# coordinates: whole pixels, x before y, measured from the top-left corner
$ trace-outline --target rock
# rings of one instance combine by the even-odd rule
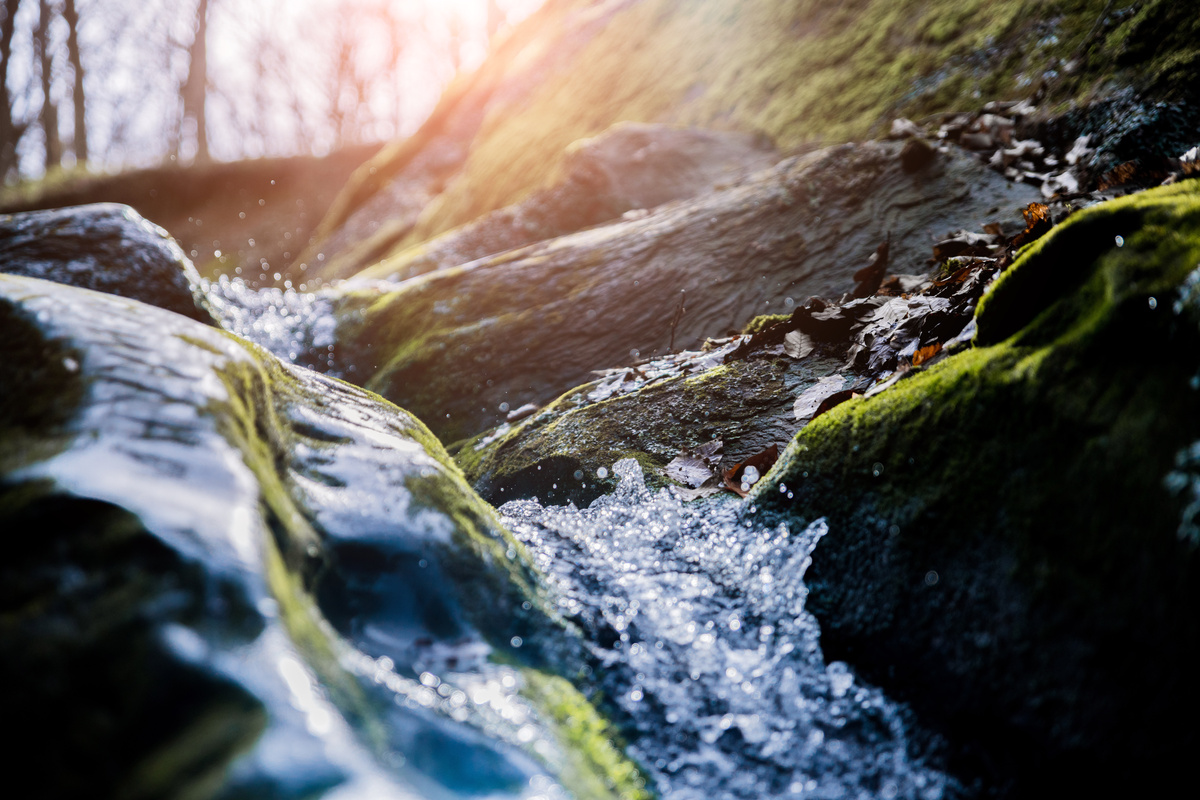
[[[560,783],[578,796],[642,795],[637,773],[612,742],[607,724],[573,688],[550,671],[580,668],[578,641],[547,603],[520,546],[469,489],[436,440],[415,419],[367,392],[283,363],[228,334],[137,302],[35,279],[0,275],[0,331],[11,348],[0,369],[0,523],[8,547],[0,576],[1,709],[23,727],[8,755],[39,775],[39,795],[312,797],[337,785],[351,796],[412,797],[412,792],[523,797],[531,779]],[[480,685],[536,731],[527,748],[463,697]]]
[[[1119,793],[1163,790],[1185,778],[1186,757],[1200,744],[1196,731],[1173,724],[1200,712],[1200,691],[1191,669],[1200,653],[1200,624],[1192,611],[1200,600],[1200,494],[1195,442],[1200,441],[1200,291],[1200,193],[1186,182],[1082,210],[1026,251],[979,305],[975,346],[868,399],[847,402],[802,429],[752,498],[760,510],[792,523],[824,517],[830,527],[805,578],[827,658],[844,659],[910,703],[920,718],[940,728],[956,746],[952,768],[1003,796],[1053,795],[1062,790]]]
[[[936,158],[936,151],[930,144],[919,138],[908,138],[900,154],[901,165],[906,173],[915,173],[921,171],[933,163]]]
[[[843,367],[848,342],[821,347],[801,361],[786,356],[782,344],[757,348],[740,359],[729,358],[743,341],[740,337],[708,353],[681,353],[622,370],[573,389],[531,417],[515,425],[507,424],[450,448],[467,477],[484,498],[495,504],[536,496],[542,503],[586,505],[616,487],[618,478],[611,466],[623,458],[635,458],[642,466],[650,486],[663,486],[679,479],[664,470],[684,450],[699,450],[719,440],[725,444],[712,466],[737,464],[772,446],[783,448],[804,422],[794,419],[793,407],[796,396],[815,383]]]
[[[621,221],[393,285],[345,287],[334,307],[339,319],[337,351],[341,374],[412,410],[446,441],[469,437],[504,421],[500,406],[543,405],[572,386],[590,380],[591,371],[666,352],[673,336],[677,347],[688,348],[766,311],[785,310],[809,295],[839,296],[854,287],[853,274],[891,230],[891,263],[899,271],[925,260],[930,235],[962,227],[977,228],[998,210],[1012,212],[1039,196],[1033,188],[1009,183],[966,156],[952,152],[922,173],[910,176],[900,167],[897,142],[840,146],[787,160],[739,185],[661,207],[641,218]],[[686,311],[673,328],[680,290],[686,290]]]
[[[763,136],[651,124],[623,122],[592,138],[573,143],[564,158],[564,178],[514,206],[496,211],[383,261],[360,274],[361,278],[398,280],[555,237],[615,219],[628,211],[652,208],[667,202],[692,197],[718,186],[737,182],[751,172],[771,167],[779,158],[774,146]]]
[[[199,288],[200,278],[180,247],[160,228],[152,224],[128,206],[104,203],[70,208],[0,216],[0,272],[40,278],[138,300],[211,324],[213,319]]]
[[[901,140],[916,137],[918,138],[924,135],[923,129],[917,124],[906,118],[897,118],[892,121],[889,133],[889,138]]]
[[[1181,24],[1163,25],[1171,43],[1159,49],[1156,36],[1141,37],[1138,51],[1113,58],[1130,29],[1149,30],[1140,20],[1161,11],[1138,13],[1139,23],[1117,26],[1112,15],[1097,29],[1099,11],[1087,2],[1058,10],[1050,36],[1043,24],[1017,24],[1030,15],[1023,0],[994,0],[987,14],[958,17],[939,4],[928,4],[902,19],[888,0],[865,0],[832,16],[820,5],[768,0],[743,0],[733,6],[706,0],[707,12],[679,0],[555,0],[534,13],[493,49],[485,66],[455,82],[429,122],[414,138],[391,147],[355,176],[304,256],[306,280],[348,277],[362,268],[543,191],[563,174],[565,147],[626,120],[767,134],[783,151],[886,134],[896,116],[920,117],[977,106],[979,86],[996,96],[1017,97],[1036,79],[1044,108],[1087,105],[1101,86],[1129,86],[1149,61],[1187,74],[1193,60],[1188,9],[1169,10]],[[1079,67],[1065,80],[1013,67],[1075,60]],[[1028,103],[999,103],[991,108],[999,116],[1026,118],[1032,110]],[[1097,45],[1081,60],[1080,41]]]

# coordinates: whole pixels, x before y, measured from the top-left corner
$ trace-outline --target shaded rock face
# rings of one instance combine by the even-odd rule
[[[604,724],[570,686],[534,670],[493,665],[488,655],[568,669],[578,663],[574,639],[549,615],[521,549],[470,491],[435,440],[412,417],[367,392],[282,363],[228,334],[134,301],[28,278],[0,275],[0,329],[12,350],[0,365],[0,524],[9,550],[0,574],[0,674],[9,688],[0,700],[7,719],[24,721],[10,756],[38,774],[40,796],[308,797],[339,785],[353,796],[524,795],[531,779],[571,785],[579,796],[606,796],[588,787],[631,779],[606,769],[627,764],[605,736]],[[529,683],[591,715],[586,754],[565,757],[555,709],[520,696]],[[505,708],[505,713],[462,700],[481,690]],[[9,401],[19,392],[33,408]],[[446,691],[428,688],[435,674]],[[515,735],[526,724],[535,737]]]
[[[599,136],[572,144],[565,159],[563,179],[514,206],[496,211],[360,272],[358,278],[399,280],[445,267],[463,264],[481,257],[563,235],[615,219],[624,213],[698,195],[719,185],[737,182],[751,172],[771,167],[779,156],[765,136],[627,122],[617,124]]]
[[[175,312],[195,320],[212,323],[212,319],[199,288],[199,275],[178,245],[162,230],[125,205],[105,203],[77,207],[0,216],[0,272],[44,279],[134,299]]]
[[[1191,181],[1089,208],[1031,247],[980,304],[976,345],[870,399],[845,403],[801,431],[753,497],[758,507],[793,521],[826,518],[830,532],[816,548],[807,580],[827,655],[846,659],[905,699],[957,744],[956,769],[1005,796],[1052,795],[1065,789],[1116,792],[1164,789],[1183,777],[1183,763],[1198,744],[1194,727],[1174,724],[1200,712],[1200,695],[1191,666],[1200,654],[1200,627],[1192,610],[1200,600],[1195,443],[1200,436],[1198,270],[1200,263],[1200,184]]]
[[[591,371],[666,352],[673,340],[677,347],[697,346],[704,337],[737,328],[759,313],[788,310],[811,295],[837,296],[854,288],[853,275],[891,231],[894,264],[923,264],[931,237],[959,228],[976,229],[986,222],[1014,219],[1036,190],[1008,183],[969,158],[950,150],[924,171],[909,175],[900,163],[898,142],[842,146],[786,160],[738,185],[691,200],[667,204],[647,214],[420,277],[395,286],[347,287],[335,304],[339,322],[338,364],[343,374],[415,412],[446,442],[466,437],[504,421],[499,405],[543,404],[570,387],[589,380]],[[672,325],[682,303],[687,308]]]

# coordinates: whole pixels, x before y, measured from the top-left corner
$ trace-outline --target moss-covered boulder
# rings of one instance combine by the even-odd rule
[[[212,317],[200,289],[200,276],[178,245],[164,231],[127,206],[109,203],[0,216],[0,273],[40,278],[138,300],[197,320],[212,323]]]
[[[1155,791],[1182,777],[1198,739],[1189,721],[1200,709],[1200,689],[1191,668],[1200,654],[1200,568],[1196,445],[1200,432],[1200,186],[1192,181],[1103,204],[1079,213],[1028,249],[980,305],[976,345],[870,399],[846,402],[800,432],[755,494],[757,507],[797,521],[826,517],[830,531],[817,547],[806,580],[828,658],[843,658],[904,699],[957,743],[958,769],[1006,796],[1051,796],[1063,791]]]
[[[24,726],[8,756],[38,776],[40,797],[314,797],[333,787],[384,797],[480,795],[526,796],[530,781],[559,782],[580,797],[641,797],[643,781],[595,710],[556,672],[573,676],[581,662],[575,635],[557,618],[521,548],[471,490],[427,429],[405,412],[362,390],[289,366],[231,335],[138,302],[34,279],[0,274],[0,331],[11,350],[0,366],[0,518],[6,550],[0,595],[0,709]],[[564,722],[562,707],[588,710]]]
[[[838,296],[855,288],[853,276],[891,232],[893,264],[898,271],[920,271],[928,255],[929,236],[997,220],[1014,220],[1036,190],[1007,182],[961,152],[950,150],[920,172],[908,173],[901,164],[899,142],[841,146],[786,160],[736,185],[689,200],[669,203],[643,215],[391,285],[344,287],[334,305],[339,321],[337,355],[342,374],[414,412],[445,442],[467,437],[503,422],[506,408],[544,403],[591,378],[591,371],[698,344],[706,337],[737,329],[759,313],[788,310],[812,295]]]

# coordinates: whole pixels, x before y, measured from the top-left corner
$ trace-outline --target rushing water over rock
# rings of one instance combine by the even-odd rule
[[[512,501],[500,508],[505,525],[527,544],[557,590],[560,610],[585,630],[594,662],[593,687],[612,699],[625,717],[634,755],[652,772],[659,792],[668,800],[781,797],[860,798],[932,798],[945,796],[954,783],[913,755],[904,710],[872,687],[861,684],[844,662],[823,663],[816,620],[803,608],[807,592],[802,579],[814,546],[827,530],[821,520],[800,531],[761,525],[750,508],[717,499],[682,504],[669,490],[647,491],[640,466],[630,458],[613,466],[621,481],[615,494],[600,497],[589,508],[543,507],[535,500]]]
[[[291,288],[251,288],[242,279],[221,275],[218,280],[205,283],[204,290],[214,314],[225,329],[256,343],[283,360],[328,373],[334,368],[334,348],[336,321],[331,312],[332,304],[324,292],[298,292]]]

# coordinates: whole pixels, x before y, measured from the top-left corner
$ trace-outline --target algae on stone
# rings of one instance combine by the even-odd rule
[[[853,288],[852,275],[891,230],[893,263],[920,266],[927,256],[929,235],[1011,217],[1038,194],[1031,187],[1010,183],[954,149],[919,174],[906,173],[899,162],[900,143],[844,145],[788,160],[735,186],[691,200],[668,204],[647,214],[391,285],[346,285],[335,300],[340,373],[412,411],[446,442],[472,436],[505,420],[500,405],[542,404],[591,378],[591,372],[665,352],[673,341],[678,348],[697,347],[704,338],[737,329],[759,313],[788,310],[811,295],[837,296]],[[686,312],[673,324],[682,289],[686,292]]]
[[[49,396],[45,413],[22,415],[5,407],[0,514],[10,547],[0,624],[6,651],[23,655],[5,662],[8,687],[26,686],[26,694],[4,693],[3,707],[37,723],[24,739],[29,763],[43,765],[47,796],[72,796],[89,789],[128,796],[313,796],[337,785],[379,788],[388,798],[464,785],[520,795],[532,774],[553,782],[561,765],[482,721],[423,706],[419,676],[430,672],[469,682],[494,657],[572,673],[581,664],[574,633],[555,615],[519,545],[468,487],[437,441],[414,418],[366,391],[286,365],[236,337],[137,302],[33,279],[0,275],[0,324],[22,350],[0,370],[1,384]],[[627,774],[621,754],[611,750],[595,774]],[[548,737],[553,708],[531,708],[527,718]],[[28,447],[10,436],[18,427],[46,447]],[[459,774],[454,754],[472,758],[473,776]],[[561,697],[586,706],[586,701],[567,686]],[[58,361],[32,370],[41,357]],[[521,702],[514,688],[503,702]]]
[[[1155,786],[1176,773],[1197,741],[1170,723],[1200,711],[1200,696],[1190,665],[1200,653],[1200,627],[1191,611],[1200,599],[1200,552],[1185,534],[1188,479],[1174,479],[1183,455],[1200,436],[1200,317],[1186,287],[1200,267],[1200,184],[1193,181],[1116,200],[1080,212],[1024,252],[979,306],[976,345],[870,399],[847,402],[800,431],[753,497],[761,510],[803,520],[826,517],[830,531],[817,548],[808,577],[809,607],[821,622],[827,656],[852,661],[865,675],[909,699],[917,713],[960,743],[958,769],[1011,793]]]

